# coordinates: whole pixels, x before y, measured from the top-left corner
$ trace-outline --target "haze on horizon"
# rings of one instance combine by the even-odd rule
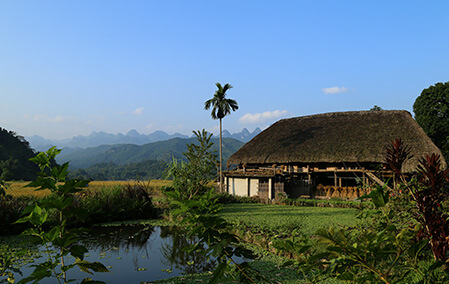
[[[224,119],[223,127],[232,133],[247,129],[252,132],[256,127],[264,128],[282,118],[328,112],[367,110],[376,105],[386,109],[404,109],[411,112],[414,101],[425,87],[449,80],[449,39],[447,35],[449,2],[441,0],[432,2],[410,1],[277,1],[270,2],[230,0],[225,2],[207,1],[57,1],[4,1],[0,3],[0,126],[24,136],[38,135],[48,139],[69,138],[101,131],[114,134],[127,132],[133,128],[145,135],[160,129],[170,134],[179,133],[190,136],[193,130],[206,129],[217,134],[218,125],[203,108],[205,101],[213,96],[216,82],[235,86],[227,94],[239,103],[239,110]]]

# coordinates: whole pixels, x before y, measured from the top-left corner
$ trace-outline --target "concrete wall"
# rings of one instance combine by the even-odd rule
[[[230,177],[229,180],[229,194],[231,194],[237,196],[247,196],[248,188],[248,183],[247,178],[236,178]]]
[[[250,195],[248,196],[254,196],[258,195],[258,189],[259,183],[259,179],[250,179]]]
[[[258,193],[259,179],[255,178],[240,178],[230,177],[224,180],[227,180],[229,184],[228,185],[229,194],[237,196],[248,196],[248,185],[249,187],[249,196],[254,196],[258,195]]]

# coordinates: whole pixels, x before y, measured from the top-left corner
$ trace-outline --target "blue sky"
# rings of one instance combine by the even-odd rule
[[[204,102],[213,96],[216,82],[234,85],[227,95],[239,103],[240,109],[224,119],[224,128],[234,133],[245,127],[251,131],[258,127],[264,128],[281,118],[339,111],[367,110],[376,104],[385,109],[403,109],[412,111],[412,105],[423,89],[438,82],[449,82],[449,1],[178,1],[37,1],[0,1],[0,126],[25,136],[40,135],[46,138],[66,138],[98,131],[127,133],[131,128],[146,134],[159,130],[191,134],[192,130],[205,129],[217,133],[218,122],[211,119],[210,112],[203,109]]]

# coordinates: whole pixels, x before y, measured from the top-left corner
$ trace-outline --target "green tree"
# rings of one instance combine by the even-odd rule
[[[449,82],[444,83],[438,83],[423,90],[420,95],[415,101],[413,108],[415,114],[415,118],[418,123],[432,140],[441,150],[445,158],[449,158]]]
[[[372,111],[379,111],[383,110],[380,106],[376,105],[375,105],[369,110]]]
[[[219,173],[220,179],[220,192],[224,191],[222,187],[223,183],[222,170],[222,119],[227,115],[231,113],[231,110],[235,112],[238,108],[238,105],[236,101],[232,99],[226,98],[226,91],[233,87],[228,83],[223,86],[217,82],[216,85],[218,89],[215,92],[213,98],[206,101],[204,107],[206,111],[212,108],[211,116],[214,120],[219,119],[220,123],[219,148],[219,162],[220,166],[219,169],[220,175]]]
[[[209,182],[215,173],[216,155],[211,149],[213,143],[210,141],[213,134],[208,134],[208,132],[203,129],[202,131],[194,131],[195,136],[197,137],[198,143],[193,143],[187,144],[188,151],[184,153],[188,163],[174,159],[168,170],[168,175],[173,178],[173,188],[179,192],[181,200],[188,200],[197,195],[202,195],[210,189]]]
[[[32,163],[29,159],[35,156],[34,150],[30,147],[28,142],[21,136],[16,134],[15,132],[0,128],[0,175],[2,180],[32,180],[36,178],[36,173],[39,170],[37,166]]]

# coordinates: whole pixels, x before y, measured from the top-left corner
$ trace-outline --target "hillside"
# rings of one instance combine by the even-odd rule
[[[28,160],[35,156],[35,152],[30,147],[27,141],[22,137],[16,134],[15,132],[0,128],[0,178],[7,180],[31,180],[35,178],[39,168],[33,163]]]
[[[147,160],[147,161],[135,163],[131,163],[126,165],[118,165],[112,162],[106,163],[97,163],[85,169],[79,169],[71,170],[68,177],[89,180],[142,180],[159,179],[163,178],[167,167],[167,163],[161,161]]]
[[[70,169],[86,169],[96,164],[105,163],[112,163],[116,165],[126,165],[148,161],[149,160],[167,163],[171,161],[173,157],[177,159],[184,159],[183,153],[187,150],[186,143],[197,143],[196,138],[190,138],[186,139],[180,138],[174,138],[169,140],[145,144],[145,145],[122,144],[116,145],[104,145],[92,148],[82,149],[64,148],[61,153],[57,158],[57,163],[64,163],[70,160]],[[223,157],[225,161],[235,152],[242,147],[244,143],[231,138],[223,138]],[[216,138],[211,140],[214,144],[212,149],[218,152],[218,139]]]

